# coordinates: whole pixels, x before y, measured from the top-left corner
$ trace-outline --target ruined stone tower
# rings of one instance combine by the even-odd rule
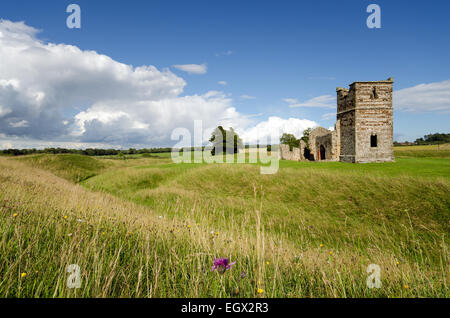
[[[340,143],[339,160],[346,162],[382,162],[394,160],[393,151],[393,105],[392,101],[393,83],[393,78],[383,81],[361,82],[355,82],[350,85],[350,89],[337,88],[337,120],[340,126]]]
[[[338,161],[357,163],[393,161],[393,103],[392,99],[393,87],[393,78],[383,81],[355,82],[350,85],[350,89],[337,88],[337,120],[333,131],[320,127],[316,127],[310,132],[308,145],[301,141],[299,148],[295,148],[291,151],[289,145],[280,145],[279,155],[281,159],[291,160]]]

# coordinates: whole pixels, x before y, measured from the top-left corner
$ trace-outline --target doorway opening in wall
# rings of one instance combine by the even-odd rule
[[[377,147],[377,135],[371,135],[370,142],[371,147]]]
[[[305,147],[304,150],[304,158],[307,160],[311,160],[310,155],[310,151],[309,149]]]
[[[320,147],[320,156],[319,160],[325,160],[326,158],[326,153],[325,148],[322,144]]]

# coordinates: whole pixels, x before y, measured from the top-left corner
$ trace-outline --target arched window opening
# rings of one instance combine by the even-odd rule
[[[373,87],[371,95],[371,99],[378,99],[377,87]]]

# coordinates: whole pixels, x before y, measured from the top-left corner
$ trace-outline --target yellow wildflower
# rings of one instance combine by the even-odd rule
[[[26,274],[28,273],[25,272],[21,273],[21,278],[25,278],[24,277],[28,275]]]
[[[258,287],[257,293],[259,294],[261,294],[265,291],[263,289],[259,288]]]
[[[13,217],[15,217],[19,214],[15,213],[14,212]]]

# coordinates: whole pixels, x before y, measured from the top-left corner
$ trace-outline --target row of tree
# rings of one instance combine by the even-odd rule
[[[429,134],[424,136],[424,137],[416,139],[414,142],[404,141],[406,142],[400,142],[394,141],[394,146],[400,146],[421,145],[430,145],[441,144],[450,143],[450,134],[439,133],[435,133],[433,134]]]
[[[41,154],[45,153],[50,154],[78,154],[92,156],[123,155],[160,153],[171,152],[172,148],[167,147],[165,148],[147,148],[139,149],[131,148],[127,150],[107,149],[95,149],[97,148],[79,149],[53,148],[37,149],[11,149],[1,150],[0,154],[17,156],[21,155],[36,154]],[[224,129],[222,126],[218,126],[212,133],[210,140],[213,146],[211,151],[212,155],[221,154],[227,154],[238,153],[240,149],[244,148],[243,141],[231,126],[229,130]],[[195,151],[203,150],[206,148],[204,147],[192,147],[180,149],[181,152],[186,150]],[[245,147],[249,147],[247,144]]]
[[[415,144],[422,145],[433,144],[437,144],[450,143],[450,134],[438,133],[434,133],[436,134],[430,134],[426,135],[422,138],[420,138],[416,139]]]
[[[165,147],[167,148],[147,148],[139,149],[131,148],[127,150],[107,149],[99,149],[95,148],[81,149],[54,148],[36,149],[35,148],[29,149],[10,149],[0,150],[0,154],[17,156],[21,155],[36,154],[78,154],[92,156],[98,156],[119,155],[121,154],[126,155],[137,154],[154,153],[158,153],[171,152],[171,148]]]

